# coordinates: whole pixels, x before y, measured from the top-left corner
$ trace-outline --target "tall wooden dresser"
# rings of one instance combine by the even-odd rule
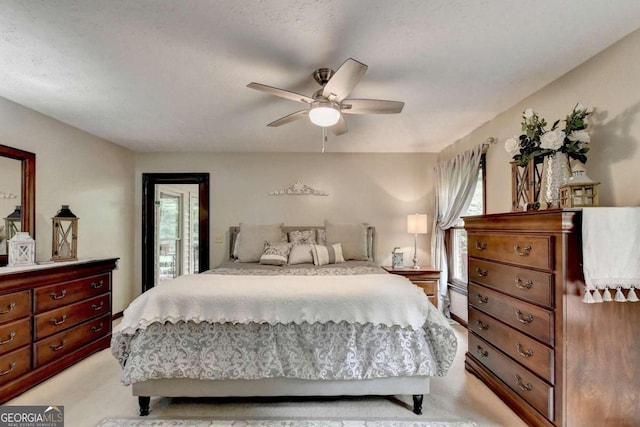
[[[93,353],[109,347],[111,334],[111,303],[112,273],[117,263],[117,258],[61,263],[28,267],[0,268],[0,404],[8,400]]]
[[[535,212],[517,212],[468,217],[464,217],[468,238],[469,297],[468,312],[469,340],[465,363],[466,369],[480,379],[530,425],[583,427],[590,426],[639,426],[640,420],[640,303],[610,303],[588,304],[582,302],[583,282],[581,263],[581,210],[548,210]]]

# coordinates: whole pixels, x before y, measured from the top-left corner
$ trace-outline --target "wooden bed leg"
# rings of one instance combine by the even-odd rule
[[[146,416],[149,414],[150,410],[150,396],[139,396],[138,399],[139,406],[140,412],[140,416]],[[415,400],[415,395],[414,397],[414,402]]]
[[[415,414],[420,415],[422,414],[422,409],[423,399],[424,395],[413,395],[413,405],[414,403],[413,411]]]

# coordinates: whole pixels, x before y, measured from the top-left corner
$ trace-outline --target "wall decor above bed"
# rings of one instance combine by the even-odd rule
[[[304,184],[303,185],[299,179],[296,183],[282,189],[273,191],[267,194],[274,196],[289,195],[302,195],[325,196],[330,195],[324,191],[316,190]]]

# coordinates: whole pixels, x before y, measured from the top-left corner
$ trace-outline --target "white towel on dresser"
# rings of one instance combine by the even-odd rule
[[[585,296],[583,301],[588,303],[613,301],[622,302],[628,301],[637,303],[638,299],[634,289],[640,289],[640,208],[632,207],[582,208],[582,236],[583,270],[586,286]],[[626,298],[621,289],[629,290]],[[615,295],[612,299],[611,291],[615,291]]]

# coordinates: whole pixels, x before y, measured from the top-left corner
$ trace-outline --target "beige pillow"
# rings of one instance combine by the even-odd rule
[[[256,225],[240,223],[240,230],[236,238],[234,252],[239,262],[259,262],[263,253],[265,242],[286,242],[286,235],[282,230],[283,223],[264,225]]]
[[[345,260],[369,260],[367,248],[367,229],[368,225],[365,223],[335,223],[325,220],[326,245],[331,245],[337,243],[341,243],[343,256]]]
[[[313,259],[311,249],[311,245],[307,244],[301,245],[294,245],[291,250],[289,254],[288,264],[293,265],[298,264],[309,263],[313,263]]]

